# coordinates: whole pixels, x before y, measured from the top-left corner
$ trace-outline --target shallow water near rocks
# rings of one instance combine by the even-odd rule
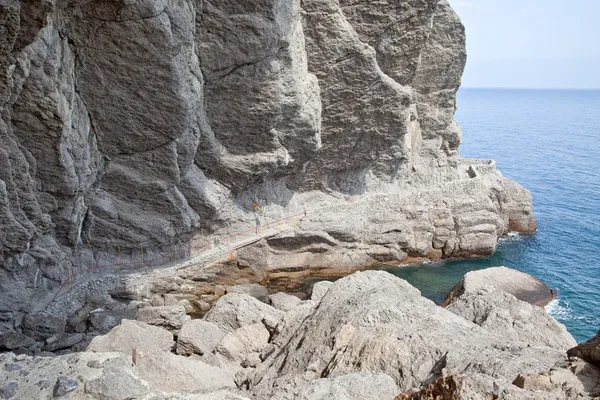
[[[463,143],[460,148],[462,157],[486,158],[495,159],[498,167],[504,175],[517,181],[531,191],[538,228],[537,235],[525,237],[514,235],[502,239],[495,254],[487,259],[436,262],[401,268],[381,267],[416,286],[423,295],[438,303],[442,302],[449,290],[467,272],[494,266],[506,266],[531,274],[559,291],[558,297],[545,308],[569,330],[578,342],[586,341],[600,330],[600,202],[600,91],[469,89],[461,89],[458,94],[459,108],[456,117],[463,128]],[[315,280],[304,282],[302,290],[306,291]]]

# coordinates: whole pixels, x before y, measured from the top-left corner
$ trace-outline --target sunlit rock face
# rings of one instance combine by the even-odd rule
[[[454,118],[456,95],[466,58],[464,28],[446,0],[423,0],[370,2],[361,0],[200,0],[86,1],[52,0],[28,2],[8,0],[0,2],[0,289],[0,310],[30,310],[30,299],[56,287],[75,271],[104,264],[176,255],[197,236],[207,241],[253,226],[256,216],[251,204],[260,204],[268,221],[306,209],[306,215],[293,231],[240,252],[240,259],[267,271],[288,268],[349,267],[415,256],[440,257],[491,254],[499,237],[510,229],[535,232],[529,192],[498,174],[492,161],[462,160],[457,156],[462,133]]]

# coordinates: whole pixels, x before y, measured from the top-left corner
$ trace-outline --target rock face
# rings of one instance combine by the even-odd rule
[[[509,231],[535,232],[530,193],[496,171],[493,161],[459,159],[458,152],[462,132],[453,117],[458,89],[466,57],[464,28],[446,0],[383,1],[376,4],[346,0],[162,1],[123,2],[51,0],[39,4],[15,0],[0,3],[0,16],[3,32],[0,42],[0,267],[0,310],[30,312],[72,275],[112,265],[111,273],[120,268],[163,264],[172,259],[183,260],[199,241],[223,239],[235,232],[307,210],[304,218],[294,224],[298,230],[273,237],[240,253],[239,261],[267,271],[340,266],[344,268],[414,256],[443,257],[492,254],[498,238]]]
[[[466,274],[463,277],[451,290],[444,301],[443,306],[450,304],[454,299],[467,292],[472,292],[485,287],[491,287],[514,296],[519,300],[542,307],[547,305],[550,301],[556,297],[556,292],[552,290],[544,283],[528,274],[502,266],[503,267],[493,267],[478,271],[473,271]]]

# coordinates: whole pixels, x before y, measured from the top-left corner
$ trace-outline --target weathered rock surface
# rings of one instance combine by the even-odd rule
[[[187,317],[185,308],[182,306],[160,306],[158,307],[148,307],[142,308],[137,311],[137,320],[148,324],[157,326],[172,330],[178,330],[182,327],[184,323],[189,317]]]
[[[268,296],[269,303],[275,308],[285,312],[289,311],[298,305],[302,301],[297,297],[283,292],[279,292]]]
[[[542,318],[543,309],[518,300],[512,295],[490,288],[482,288],[460,295],[447,309],[437,306],[404,281],[382,271],[358,272],[329,285],[321,299],[302,301],[285,314],[245,294],[227,294],[215,304],[213,317],[227,329],[226,335],[215,323],[199,320],[188,321],[179,332],[192,331],[190,356],[173,354],[171,331],[140,322],[125,320],[105,336],[96,337],[86,352],[54,357],[31,357],[24,355],[0,354],[0,389],[5,398],[50,398],[55,387],[64,389],[65,398],[97,399],[242,400],[251,398],[255,400],[382,399],[428,399],[467,395],[471,399],[507,398],[517,400],[590,400],[600,389],[600,369],[584,360],[566,360],[565,339],[550,318]],[[234,305],[245,305],[254,311],[250,314],[241,313]],[[467,319],[450,311],[459,304]],[[202,335],[215,343],[220,336],[218,345],[201,343]],[[220,334],[212,338],[202,334],[203,330]],[[554,330],[557,334],[556,340],[546,340]],[[158,342],[168,339],[172,346],[163,346]],[[483,322],[471,320],[481,312]],[[537,337],[533,332],[534,324],[540,329]]]
[[[216,324],[202,320],[192,320],[185,323],[178,334],[176,353],[182,355],[188,355],[197,354],[202,355],[211,353],[224,337],[225,333]]]
[[[232,293],[221,297],[207,314],[205,320],[216,325],[226,333],[235,331],[235,330],[244,326],[260,323],[266,318],[280,320],[284,314],[280,311],[246,294]]]
[[[503,267],[494,267],[467,273],[451,290],[444,301],[443,306],[450,304],[454,298],[459,297],[464,293],[474,291],[481,288],[487,287],[491,287],[512,295],[519,300],[543,307],[549,303],[556,295],[545,283],[525,273],[509,268]]]
[[[487,286],[464,292],[459,297],[455,297],[447,307],[448,310],[467,319],[491,332],[501,332],[506,339],[528,343],[532,345],[545,346],[557,349],[567,350],[575,345],[576,341],[563,325],[552,318],[543,308],[518,300],[511,294]]]
[[[291,321],[302,321],[283,326],[281,333],[272,342],[279,350],[263,362],[248,380],[252,393],[258,398],[285,397],[289,388],[319,378],[332,378],[352,373],[366,371],[385,374],[393,378],[400,390],[407,390],[436,379],[443,374],[482,374],[507,385],[520,373],[535,373],[547,370],[564,357],[560,349],[506,339],[500,330],[489,331],[424,299],[417,290],[405,282],[385,272],[371,271],[355,273],[334,283],[311,314]]]
[[[140,350],[158,350],[169,351],[173,349],[175,344],[172,333],[162,328],[146,324],[142,322],[129,320],[122,320],[120,324],[105,335],[95,337],[88,346],[87,351],[96,352],[118,352],[130,355],[133,349]]]
[[[327,292],[333,285],[333,283],[329,281],[319,281],[313,285],[310,298],[317,303],[321,301],[321,300]]]
[[[461,130],[454,118],[456,95],[466,58],[464,27],[445,0],[374,3],[330,0],[185,1],[173,2],[154,0],[131,3],[47,1],[42,5],[17,0],[0,3],[0,20],[4,29],[0,44],[0,287],[0,310],[30,313],[45,305],[72,274],[78,274],[80,289],[66,290],[70,300],[53,305],[52,312],[71,314],[91,295],[105,295],[113,275],[124,268],[156,266],[183,259],[202,242],[226,239],[234,232],[253,230],[259,224],[306,211],[305,216],[287,224],[296,227],[237,253],[238,261],[266,274],[336,267],[350,269],[375,262],[401,260],[408,255],[434,258],[492,254],[499,237],[511,230],[535,232],[530,193],[496,171],[493,161],[458,158]],[[82,284],[90,271],[106,274],[102,285]],[[143,282],[127,292],[151,295]],[[260,204],[262,216],[251,205]]]
[[[597,335],[584,343],[582,343],[568,350],[567,353],[569,357],[577,357],[586,361],[600,366],[600,331]]]
[[[20,348],[25,348],[37,343],[30,337],[14,331],[10,331],[0,335],[0,350],[14,350]]]
[[[23,317],[22,330],[24,334],[38,340],[44,340],[56,334],[62,334],[65,332],[66,322],[64,318],[57,316],[42,314],[30,314]]]

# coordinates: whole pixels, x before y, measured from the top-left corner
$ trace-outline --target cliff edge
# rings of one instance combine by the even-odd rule
[[[466,59],[464,27],[446,0],[421,0],[372,2],[352,0],[180,0],[106,1],[52,0],[26,1],[8,0],[0,4],[0,184],[0,311],[32,312],[39,299],[56,290],[74,274],[101,265],[123,265],[184,258],[197,243],[218,243],[235,232],[252,230],[286,215],[303,214],[289,229],[238,251],[239,264],[269,272],[335,267],[351,268],[383,261],[400,261],[410,256],[434,258],[491,255],[499,237],[510,231],[535,232],[530,193],[496,171],[494,161],[459,159],[460,129],[454,118],[456,95]]]

